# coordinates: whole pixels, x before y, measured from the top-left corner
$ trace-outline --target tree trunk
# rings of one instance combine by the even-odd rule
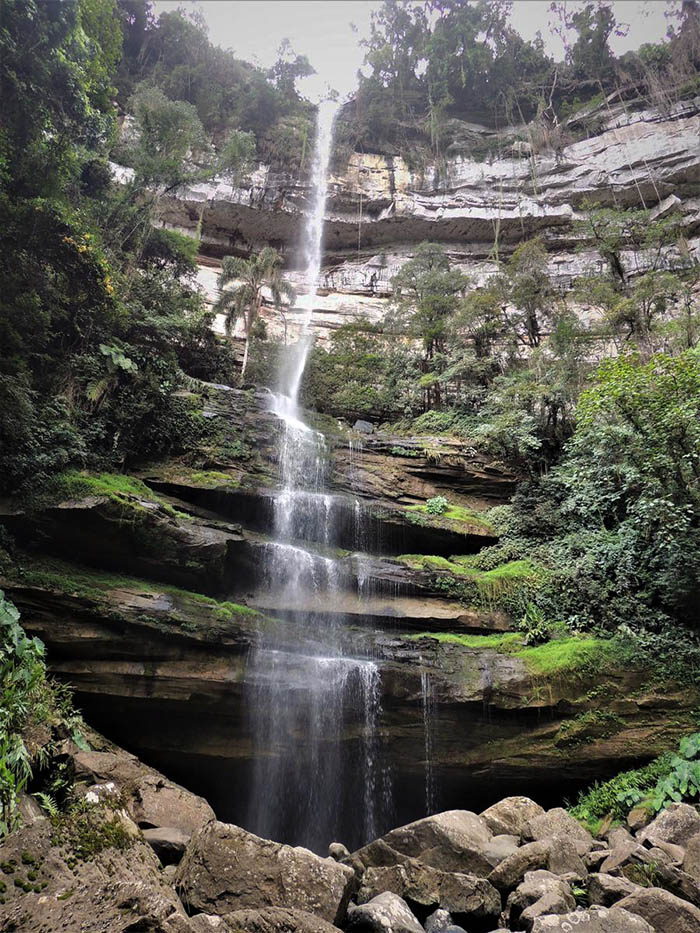
[[[246,371],[248,360],[249,350],[249,346],[250,340],[249,333],[246,333],[244,348],[244,352],[242,364],[241,375],[241,380],[242,382]]]

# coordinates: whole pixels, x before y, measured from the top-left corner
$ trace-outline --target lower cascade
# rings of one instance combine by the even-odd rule
[[[265,548],[267,586],[287,610],[291,621],[283,636],[276,630],[260,633],[260,641],[249,656],[245,683],[250,730],[255,750],[246,827],[260,836],[301,844],[320,852],[335,838],[347,839],[358,845],[375,837],[391,819],[391,782],[388,768],[383,762],[380,730],[381,710],[381,679],[379,667],[371,657],[357,657],[349,628],[335,617],[304,611],[307,603],[333,605],[339,596],[342,575],[336,559],[314,553],[302,546],[308,539],[328,546],[334,540],[332,498],[323,492],[326,455],[323,435],[304,424],[290,396],[272,396],[272,409],[283,420],[280,467],[284,485],[274,502],[275,541]]]

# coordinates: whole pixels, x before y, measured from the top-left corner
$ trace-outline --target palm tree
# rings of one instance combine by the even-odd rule
[[[225,314],[225,331],[229,336],[237,320],[242,317],[244,325],[245,345],[241,374],[243,378],[247,366],[251,333],[260,311],[263,301],[262,291],[265,286],[270,290],[273,306],[281,312],[285,297],[289,306],[297,296],[291,284],[284,280],[282,273],[282,257],[275,248],[265,247],[257,254],[252,255],[249,259],[227,256],[222,260],[222,270],[218,279],[219,297],[214,307],[216,312]]]

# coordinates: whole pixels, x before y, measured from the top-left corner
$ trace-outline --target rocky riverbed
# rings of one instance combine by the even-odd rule
[[[77,801],[66,813],[49,818],[28,798],[23,799],[24,825],[0,844],[1,891],[0,930],[18,933],[124,933],[143,930],[152,933],[332,933],[484,933],[514,931],[537,933],[695,933],[700,927],[700,812],[686,804],[674,804],[653,819],[634,810],[625,825],[604,824],[595,838],[562,808],[545,809],[525,796],[510,796],[477,813],[465,808],[441,812],[393,830],[352,853],[339,840],[330,845],[328,857],[258,837],[233,824],[218,821],[209,804],[92,731],[88,733],[91,750],[82,750],[67,738],[59,751],[75,785]]]

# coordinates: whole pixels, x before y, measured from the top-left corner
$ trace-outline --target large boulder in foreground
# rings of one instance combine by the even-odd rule
[[[15,831],[0,844],[0,862],[3,866],[1,895],[0,930],[15,933],[124,933],[140,930],[150,933],[193,933],[193,928],[173,889],[165,880],[156,856],[141,838],[137,826],[122,812],[98,804],[81,812],[62,814],[52,824],[46,818]]]
[[[185,902],[194,910],[221,915],[237,910],[276,907],[305,911],[331,923],[338,923],[344,919],[346,908],[354,887],[354,871],[328,858],[324,859],[303,848],[284,845],[258,837],[234,825],[212,821],[194,834],[175,876],[176,886]]]
[[[462,810],[453,810],[430,816],[398,828],[362,848],[355,853],[355,858],[368,868],[402,863],[407,858],[418,858],[424,865],[448,872],[474,873],[484,878],[492,869],[493,865],[486,852],[493,835],[484,820],[473,812]]]

